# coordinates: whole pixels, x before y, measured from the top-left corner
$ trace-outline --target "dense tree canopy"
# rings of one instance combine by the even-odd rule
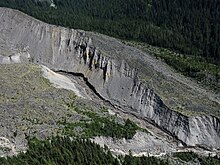
[[[26,153],[21,153],[14,157],[0,158],[0,165],[20,165],[22,164],[27,165],[119,165],[119,160],[113,156],[106,146],[104,150],[103,148],[87,139],[82,140],[76,139],[71,140],[71,139],[67,137],[63,138],[59,137],[54,137],[50,140],[41,141],[35,138],[29,140],[29,148]],[[121,164],[127,165],[131,165],[135,164],[144,165],[150,164],[155,165],[167,165],[165,161],[152,157],[142,157],[139,162],[138,159],[131,156],[129,156],[122,160]]]
[[[1,0],[0,5],[19,9],[33,16],[50,23],[75,28],[80,28],[86,30],[90,30],[99,32],[124,39],[142,41],[154,45],[169,48],[183,53],[203,56],[208,60],[214,63],[220,62],[220,0],[137,0],[72,0],[54,0],[57,8],[50,7],[46,2],[39,2],[35,0]]]
[[[40,141],[36,139],[31,139],[29,142],[29,148],[26,153],[22,153],[17,156],[5,158],[0,158],[0,165],[19,165],[23,164],[36,165],[49,165],[53,164],[60,165],[65,165],[69,164],[74,165],[94,165],[105,164],[118,165],[118,162],[109,151],[104,152],[100,146],[93,143],[89,140],[70,140],[70,138],[66,138],[57,137],[51,139],[53,140]]]
[[[165,159],[159,158],[146,156],[138,157],[133,157],[131,154],[124,157],[125,158],[121,157],[115,158],[111,153],[107,147],[103,148],[87,139],[71,139],[67,137],[54,137],[47,140],[41,141],[35,138],[29,139],[29,147],[26,153],[21,153],[16,156],[4,158],[0,158],[0,165],[22,165],[20,164],[28,165],[120,165],[118,164],[127,165],[167,165],[171,164],[169,158],[163,158]],[[180,159],[185,162],[189,162],[190,161],[194,162],[195,160],[199,161],[201,165],[219,165],[220,161],[217,157],[201,157],[196,154],[191,152],[187,153],[179,152],[181,153],[175,153],[173,156]]]

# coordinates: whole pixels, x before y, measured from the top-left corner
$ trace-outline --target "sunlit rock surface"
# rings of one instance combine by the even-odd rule
[[[211,115],[213,110],[214,115],[218,113],[220,106],[216,100],[208,98],[201,93],[195,93],[193,88],[175,78],[174,76],[168,75],[169,71],[162,67],[157,67],[155,60],[147,54],[127,46],[115,39],[102,35],[84,31],[64,28],[51,25],[44,23],[15,10],[0,8],[0,63],[4,64],[17,63],[29,61],[46,66],[54,71],[60,71],[69,74],[82,74],[85,79],[93,86],[103,99],[110,101],[113,105],[121,107],[125,111],[138,117],[159,127],[166,132],[177,138],[185,144],[189,146],[198,146],[213,149],[220,149],[220,122],[218,118]],[[186,104],[186,109],[197,111],[199,115],[187,115],[174,111],[173,107],[169,105],[165,105],[161,98],[164,98],[168,104],[174,100],[179,103]],[[162,95],[160,91],[164,91],[166,87],[160,86],[163,82],[174,83],[172,87],[168,91],[166,96]],[[149,76],[153,79],[151,85],[139,80],[139,74]],[[177,96],[169,97],[173,93],[180,90],[185,92]],[[143,71],[139,66],[144,67]],[[202,116],[200,112],[205,112]]]

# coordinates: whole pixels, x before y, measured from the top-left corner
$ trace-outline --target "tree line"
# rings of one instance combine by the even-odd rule
[[[34,138],[28,139],[28,148],[26,153],[20,153],[16,156],[3,158],[0,157],[0,164],[3,165],[38,165],[120,165],[118,164],[125,165],[167,165],[172,164],[168,157],[166,158],[159,158],[147,156],[135,157],[130,154],[124,157],[120,156],[117,157],[113,156],[107,146],[103,148],[91,141],[87,139],[82,139],[65,137],[61,137],[57,136],[46,140],[41,140]],[[180,159],[185,162],[190,162],[199,161],[201,165],[219,165],[220,159],[216,157],[202,157],[192,152],[185,153],[180,151],[179,153],[174,153],[173,156]]]
[[[132,165],[133,160],[131,156],[125,158],[120,160],[112,155],[110,151],[107,147],[103,148],[87,139],[71,139],[68,137],[51,137],[53,138],[42,141],[35,138],[29,139],[28,147],[29,147],[26,153],[21,153],[16,156],[4,158],[0,158],[0,164],[3,165],[22,165],[20,164],[27,165],[120,165],[118,164],[127,165]],[[141,159],[140,163],[137,164],[141,165],[151,164],[154,165],[165,165],[164,161],[156,158],[146,157]],[[133,162],[136,164],[138,163]]]
[[[60,25],[72,28],[77,28],[100,32],[112,36],[128,40],[135,40],[148,43],[152,45],[168,48],[179,52],[196,56],[201,56],[210,62],[219,64],[220,60],[220,0],[160,0],[80,0],[53,0],[58,8],[49,7],[49,5],[46,1],[40,2],[36,0],[1,0],[0,6],[4,6],[18,9],[49,23]]]

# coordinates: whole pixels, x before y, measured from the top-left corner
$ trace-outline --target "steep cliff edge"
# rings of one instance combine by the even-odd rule
[[[211,149],[220,149],[220,120],[216,117],[212,116],[206,112],[213,110],[213,115],[219,113],[220,106],[217,102],[209,100],[201,93],[192,95],[189,91],[194,92],[192,88],[180,82],[171,77],[165,75],[164,72],[158,73],[154,66],[149,66],[144,55],[142,61],[142,53],[131,48],[114,39],[98,34],[49,25],[28,16],[20,12],[10,9],[0,8],[0,63],[12,63],[21,62],[27,60],[44,65],[55,71],[62,71],[71,73],[81,73],[95,88],[98,93],[105,99],[134,115],[160,127],[160,128],[176,137],[188,146],[199,146]],[[181,95],[188,94],[187,99],[193,102],[187,106],[190,111],[194,109],[199,113],[200,109],[206,115],[191,116],[187,116],[172,110],[166,106],[160,98],[160,89],[165,87],[157,85],[169,81],[174,84],[168,92],[167,96],[161,96],[163,98],[168,99],[171,94],[177,90],[186,91]],[[139,80],[140,74],[148,77],[152,76],[153,83],[157,88],[147,83],[143,83]],[[181,100],[182,96],[173,95],[168,102],[173,99],[187,104],[185,97]],[[162,74],[159,81],[157,75]],[[144,68],[142,72],[141,66]]]

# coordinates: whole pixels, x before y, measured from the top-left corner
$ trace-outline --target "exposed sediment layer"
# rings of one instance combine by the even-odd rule
[[[0,8],[0,45],[0,63],[6,63],[21,62],[27,59],[33,62],[45,65],[55,71],[62,71],[82,74],[86,79],[104,99],[111,101],[112,104],[129,109],[129,113],[132,113],[141,118],[156,125],[165,131],[176,137],[188,146],[198,146],[213,149],[220,149],[220,120],[213,116],[208,115],[200,116],[186,116],[172,110],[167,107],[156,93],[138,80],[138,71],[128,65],[126,61],[119,57],[110,51],[111,47],[102,49],[102,44],[96,44],[106,42],[101,40],[94,42],[96,34],[91,35],[91,33],[78,30],[69,29],[46,24],[15,10]],[[16,61],[10,58],[19,53],[24,55],[16,57]]]

